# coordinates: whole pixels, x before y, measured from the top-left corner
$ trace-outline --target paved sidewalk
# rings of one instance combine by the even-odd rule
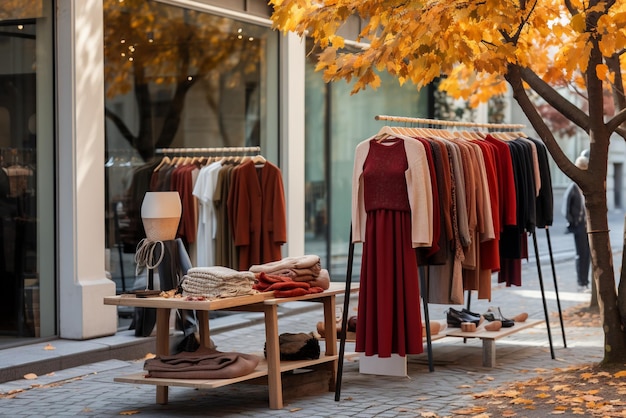
[[[496,367],[488,368],[482,367],[482,346],[480,340],[448,337],[433,342],[434,372],[429,372],[426,353],[408,357],[408,377],[373,376],[359,373],[358,362],[347,358],[344,368],[340,401],[336,402],[331,392],[285,400],[285,407],[281,410],[269,410],[266,386],[240,384],[205,391],[171,386],[168,406],[155,404],[155,387],[150,385],[136,385],[114,382],[114,377],[142,370],[143,360],[130,361],[110,360],[63,370],[31,380],[18,380],[0,384],[0,417],[29,416],[34,417],[86,416],[103,417],[136,414],[142,417],[191,417],[202,416],[225,417],[245,416],[334,417],[414,417],[427,412],[436,413],[438,417],[453,416],[455,411],[473,404],[472,394],[500,386],[508,382],[526,379],[571,365],[600,361],[602,357],[603,335],[600,328],[565,328],[567,348],[564,348],[550,266],[544,263],[542,270],[547,303],[552,324],[551,330],[555,359],[551,357],[547,328],[543,325],[528,329],[496,341]],[[494,282],[492,302],[472,300],[471,309],[476,312],[484,312],[490,306],[500,306],[505,315],[512,316],[520,312],[528,312],[531,318],[545,318],[536,264],[524,262],[523,287],[507,289]],[[236,323],[229,317],[216,319],[212,324],[212,337],[219,350],[228,351],[263,352],[264,332],[260,314],[237,315]],[[280,332],[311,332],[322,317],[321,307],[303,310],[301,305],[281,307]],[[573,260],[556,263],[561,309],[588,302],[590,294],[576,293],[576,283]],[[443,319],[446,306],[430,304],[429,311],[431,319]],[[347,344],[348,353],[354,348]]]

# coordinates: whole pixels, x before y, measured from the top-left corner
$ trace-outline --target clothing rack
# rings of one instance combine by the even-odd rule
[[[246,153],[255,153],[260,154],[261,150],[261,146],[249,146],[245,147],[211,147],[189,148],[157,148],[154,153],[161,154],[183,154],[206,153],[211,153],[215,154],[222,153],[237,154]]]
[[[519,124],[479,123],[473,122],[453,121],[385,115],[376,115],[374,120],[412,124],[437,129],[462,128],[486,129],[488,133],[497,132],[511,132],[524,129],[525,125]],[[341,387],[346,338],[347,316],[351,287],[354,250],[354,243],[352,243],[352,228],[350,228],[347,268],[341,331],[337,378],[335,394],[335,402],[340,400]],[[551,358],[555,359],[544,287],[542,271],[539,258],[536,236],[534,230],[532,233],[541,292],[551,354]],[[424,317],[426,321],[426,332],[429,369],[432,373],[434,369],[432,355],[432,341],[429,323],[428,298],[423,291],[425,281],[423,275],[420,275],[420,291],[424,308]],[[553,278],[564,346],[566,347],[565,333],[557,284],[555,268],[548,227],[545,227],[548,242],[550,261],[552,268]],[[467,309],[469,310],[471,301],[471,291],[468,291]]]
[[[383,120],[404,123],[416,124],[419,125],[432,127],[436,129],[443,129],[451,127],[460,128],[458,127],[473,128],[480,128],[497,130],[502,131],[502,130],[506,131],[519,130],[525,128],[525,125],[521,124],[482,123],[459,121],[451,121],[431,119],[383,115],[376,115],[374,120]]]

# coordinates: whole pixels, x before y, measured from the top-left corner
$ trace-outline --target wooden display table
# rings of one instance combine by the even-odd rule
[[[323,306],[325,329],[335,329],[335,300],[337,294],[343,294],[345,290],[345,283],[331,283],[330,288],[322,293],[290,298],[274,298],[272,292],[262,293],[253,295],[205,301],[188,301],[183,298],[140,298],[121,296],[104,297],[104,304],[134,307],[156,308],[157,313],[156,334],[156,355],[169,355],[169,321],[171,309],[195,310],[199,322],[200,344],[204,347],[210,347],[209,318],[209,311],[226,310],[264,312],[267,361],[262,360],[252,374],[233,379],[179,379],[147,378],[143,372],[127,376],[115,378],[115,381],[136,384],[151,384],[157,387],[156,402],[165,405],[168,401],[168,386],[179,386],[197,388],[214,388],[245,381],[266,377],[269,393],[269,406],[273,409],[283,409],[283,398],[281,372],[317,366],[330,370],[332,376],[328,390],[334,391],[338,358],[336,334],[330,333],[325,345],[325,351],[318,360],[280,361],[278,317],[278,305],[290,302],[321,302]],[[353,291],[358,291],[358,285],[353,287]]]
[[[464,332],[459,328],[448,328],[445,336],[468,338],[478,338],[482,339],[483,349],[483,366],[488,367],[494,367],[496,360],[496,351],[495,342],[496,340],[510,335],[520,331],[537,325],[545,322],[542,320],[532,319],[528,319],[524,322],[517,322],[513,327],[503,328],[497,331],[489,331],[482,329],[480,329],[474,332]]]

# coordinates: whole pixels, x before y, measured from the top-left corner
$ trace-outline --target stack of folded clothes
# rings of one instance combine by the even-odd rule
[[[268,275],[286,277],[296,282],[306,282],[312,287],[318,287],[325,290],[329,288],[330,282],[329,271],[321,268],[321,264],[320,257],[316,255],[303,255],[305,256],[287,257],[280,260],[263,264],[251,266],[249,270],[254,273],[265,273]]]
[[[278,298],[295,297],[316,293],[320,293],[325,290],[320,287],[312,286],[307,282],[297,282],[286,276],[278,276],[267,274],[262,272],[255,274],[257,282],[253,287],[256,290],[262,292],[274,292],[274,296]]]
[[[253,288],[256,279],[254,274],[250,272],[238,271],[226,267],[216,266],[211,267],[200,267],[190,268],[181,283],[183,297],[200,297],[211,299],[248,295],[257,293]]]

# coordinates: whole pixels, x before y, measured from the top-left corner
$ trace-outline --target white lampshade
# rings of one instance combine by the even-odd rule
[[[163,241],[175,239],[182,211],[182,207],[178,191],[166,191],[164,192],[148,192],[145,194],[141,208],[141,215],[147,239],[154,241]]]

